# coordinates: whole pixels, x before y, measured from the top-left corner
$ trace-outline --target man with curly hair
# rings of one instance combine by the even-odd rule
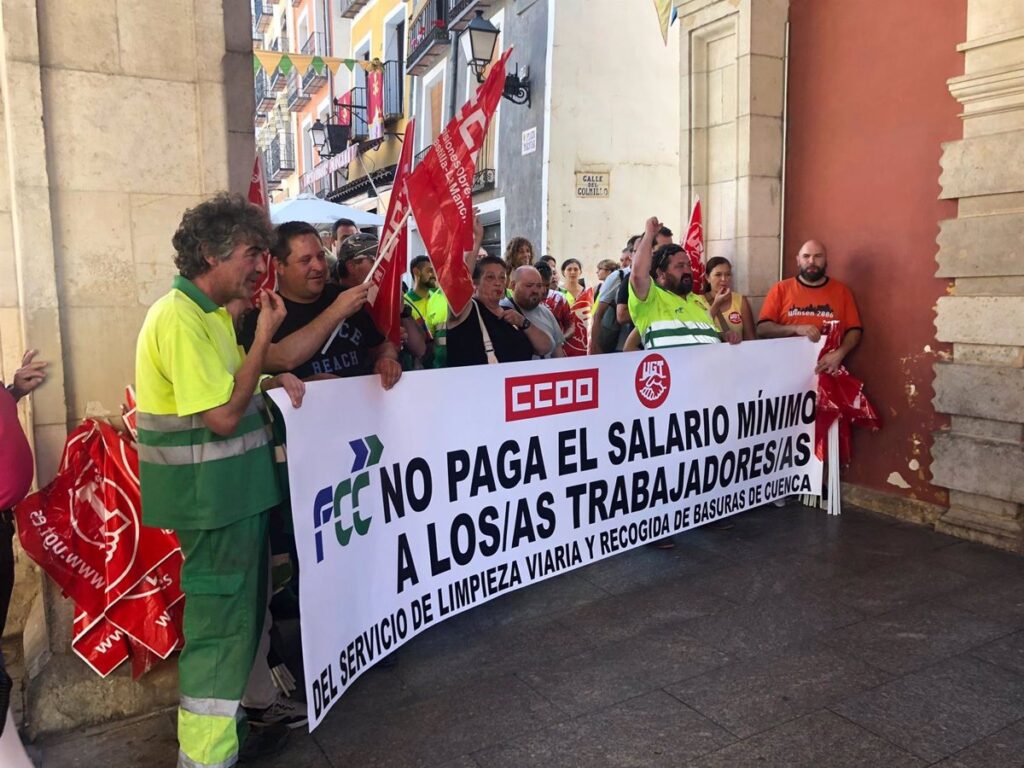
[[[171,290],[151,306],[138,337],[136,363],[140,473],[144,524],[177,531],[184,559],[180,582],[186,597],[183,627],[186,642],[179,658],[180,707],[178,712],[179,766],[231,766],[237,761],[248,732],[248,721],[240,705],[252,672],[267,605],[267,512],[281,501],[258,383],[269,346],[287,311],[275,293],[261,292],[261,308],[251,349],[244,355],[225,305],[236,299],[248,300],[259,283],[273,232],[264,212],[237,195],[221,194],[186,211],[172,240],[178,272]],[[257,755],[282,748],[288,730],[274,725],[248,741],[243,751]],[[294,407],[300,406],[305,386],[290,373],[263,382],[263,387],[284,386]]]

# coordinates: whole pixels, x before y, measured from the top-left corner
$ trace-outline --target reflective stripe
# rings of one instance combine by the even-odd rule
[[[671,320],[667,321],[658,321],[652,322],[648,328],[649,331],[658,331],[684,329],[713,331],[717,333],[717,329],[711,324],[699,321],[688,321]]]
[[[179,750],[177,768],[230,768],[238,763],[238,759],[237,755],[229,758],[228,760],[213,764],[209,763],[201,763],[189,758],[183,751]]]
[[[645,348],[649,349],[706,344],[714,344],[719,340],[706,336],[680,335],[664,335],[645,338]]]
[[[182,696],[178,714],[179,767],[192,768],[228,768],[236,764],[241,740],[246,732],[247,724],[240,716],[239,702],[217,699],[198,699]],[[186,709],[186,705],[200,709],[208,709],[217,713],[202,714]],[[223,714],[230,706],[231,714]]]
[[[239,712],[239,701],[213,698],[198,698],[181,695],[179,704],[182,710],[199,715],[208,715],[234,718]]]
[[[137,411],[137,424],[139,428],[157,432],[177,432],[205,428],[201,414],[192,414],[188,416],[180,417],[174,414],[151,414],[141,411]],[[253,396],[243,414],[243,418],[250,415],[263,411],[265,406],[260,396]]]
[[[269,440],[265,430],[259,429],[234,438],[188,446],[152,446],[139,443],[138,452],[140,461],[152,464],[180,466],[203,463],[242,455],[252,450],[268,444]]]

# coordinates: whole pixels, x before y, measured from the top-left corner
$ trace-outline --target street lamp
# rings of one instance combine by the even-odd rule
[[[485,79],[484,73],[488,65],[492,62],[499,34],[499,29],[485,19],[481,10],[477,10],[474,17],[464,31],[468,32],[467,60],[476,77],[478,83],[483,83]],[[531,104],[530,100],[531,90],[528,72],[528,68],[524,68],[524,75],[520,77],[517,63],[515,73],[507,73],[502,96],[516,104],[526,104],[529,108]]]
[[[349,138],[349,131],[347,126],[340,126],[329,121],[325,124],[318,118],[310,128],[310,132],[313,144],[317,151],[320,158],[328,158],[340,154],[347,146]]]

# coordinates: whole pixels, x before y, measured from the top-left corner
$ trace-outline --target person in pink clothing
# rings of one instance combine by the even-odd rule
[[[46,362],[35,360],[37,350],[28,350],[23,357],[21,367],[16,371],[12,384],[0,387],[0,465],[3,469],[0,473],[0,636],[2,636],[13,588],[14,570],[13,543],[14,526],[11,508],[25,496],[31,485],[33,474],[33,460],[31,450],[18,418],[16,402],[33,391],[45,380]],[[0,653],[0,765],[18,768],[32,765],[23,749],[8,707],[12,683],[6,672]]]

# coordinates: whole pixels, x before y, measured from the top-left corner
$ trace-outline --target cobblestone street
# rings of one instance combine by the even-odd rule
[[[491,768],[539,766],[831,766],[937,766],[961,768],[1019,766],[1024,752],[1024,559],[848,507],[839,519],[805,508],[764,508],[678,537],[674,551],[641,548],[506,596],[441,624],[400,649],[396,666],[366,673],[313,734],[294,732],[286,752],[262,766]],[[166,713],[97,732],[75,734],[38,745],[44,767],[172,765],[176,752],[173,713]]]

